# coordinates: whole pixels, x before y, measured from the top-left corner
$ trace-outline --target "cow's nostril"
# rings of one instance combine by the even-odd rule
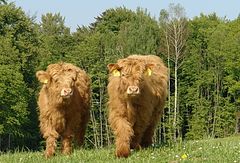
[[[69,90],[69,95],[72,95],[73,93],[72,89]]]
[[[138,89],[138,87],[133,87],[131,88],[133,92],[136,92]]]
[[[65,88],[61,90],[61,96],[65,97],[66,96],[71,96],[72,94],[72,89],[70,88]]]
[[[135,87],[134,90],[134,92],[138,93],[139,92],[139,88],[137,87]]]

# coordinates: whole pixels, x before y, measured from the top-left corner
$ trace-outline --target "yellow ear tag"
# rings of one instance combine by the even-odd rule
[[[42,83],[47,84],[48,82],[48,80],[46,79],[42,81]]]
[[[112,74],[113,72],[113,76],[118,77],[120,76],[120,71],[119,71],[115,69],[116,70],[113,70]]]
[[[152,75],[152,70],[149,68],[147,68],[147,75],[150,76]]]

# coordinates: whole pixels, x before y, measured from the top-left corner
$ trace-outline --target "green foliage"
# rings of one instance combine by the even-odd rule
[[[41,48],[43,52],[39,58],[40,62],[39,69],[42,68],[42,69],[46,68],[46,66],[52,63],[63,61],[64,61],[65,56],[71,51],[73,42],[72,38],[70,34],[70,29],[64,25],[65,21],[65,20],[60,14],[60,13],[56,14],[48,13],[47,14],[42,16],[42,20],[39,27],[39,31],[41,43]]]
[[[230,65],[239,61],[232,58],[229,56],[240,54],[234,54],[232,50],[239,47],[228,39],[233,39],[230,30],[230,23],[224,20],[220,20],[215,14],[207,16],[202,15],[191,21],[191,35],[189,41],[189,57],[183,67],[183,71],[182,75],[183,79],[183,87],[188,84],[188,88],[182,93],[186,95],[184,104],[188,105],[187,110],[191,113],[189,117],[189,132],[186,134],[188,139],[200,139],[207,136],[218,137],[224,137],[233,133],[235,129],[235,119],[234,115],[237,110],[236,105],[238,103],[233,102],[233,97],[229,96],[229,88],[227,83],[231,80],[228,76],[228,72],[226,71]],[[234,81],[235,84],[237,81]]]
[[[14,136],[23,136],[24,132],[21,128],[28,120],[27,115],[28,117],[29,112],[27,110],[28,103],[27,102],[28,97],[26,84],[24,83],[23,79],[23,75],[17,71],[17,67],[16,67],[9,65],[1,65],[0,68],[0,77],[1,75],[0,84],[0,96],[1,100],[0,105],[1,109],[0,114],[1,123],[3,127],[3,131],[2,133],[6,134],[10,134]]]
[[[128,22],[123,22],[120,27],[120,30],[118,36],[118,41],[117,45],[119,50],[121,50],[122,55],[131,54],[157,54],[157,52],[159,45],[159,28],[156,20],[152,19],[148,14],[140,9],[136,10],[136,15],[134,21]]]
[[[129,22],[134,21],[135,15],[136,14],[132,11],[124,7],[120,7],[120,8],[113,9],[108,9],[101,14],[101,15],[97,17],[95,22],[91,24],[91,29],[99,31],[102,33],[112,32],[114,33],[118,33],[120,30],[121,24],[124,22]]]
[[[38,133],[37,126],[37,119],[32,115],[36,114],[36,102],[34,90],[36,86],[35,81],[35,68],[37,64],[37,55],[39,54],[38,47],[39,42],[35,24],[25,14],[20,8],[16,8],[12,3],[8,5],[1,5],[0,9],[0,68],[1,78],[0,82],[1,88],[0,94],[1,104],[0,103],[1,111],[1,138],[4,143],[2,143],[1,149],[5,149],[8,141],[8,148],[11,148],[11,144],[14,144],[24,146],[28,144],[26,140],[29,138],[38,137],[34,134]]]
[[[136,54],[157,54],[158,49],[159,45],[159,30],[157,21],[150,17],[147,11],[143,11],[142,9],[138,8],[136,12],[134,12],[125,8],[118,8],[112,9],[107,10],[99,17],[97,19],[92,28],[96,31],[100,32],[102,36],[101,37],[103,41],[103,45],[105,52],[111,55],[121,55],[118,57],[125,56],[135,53]]]
[[[47,36],[56,35],[60,35],[69,34],[70,31],[71,30],[64,25],[65,19],[59,14],[61,13],[54,14],[50,13],[46,13],[48,14],[42,16],[42,23],[40,24],[41,26],[41,33]]]

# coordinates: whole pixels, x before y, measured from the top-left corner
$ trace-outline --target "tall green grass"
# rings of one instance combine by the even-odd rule
[[[190,163],[195,162],[224,163],[228,163],[240,162],[240,137],[231,137],[220,139],[208,139],[197,141],[190,141],[178,143],[170,147],[166,146],[145,149],[138,151],[133,151],[130,157],[126,159],[125,158],[119,159],[115,158],[114,153],[114,148],[110,147],[101,149],[79,149],[75,150],[70,156],[65,156],[58,152],[57,151],[56,156],[49,159],[45,159],[42,152],[18,152],[1,154],[0,159],[0,163],[39,163],[43,162],[58,163],[83,163],[87,162],[96,163],[103,163],[107,162],[112,163],[130,162],[143,163],[174,163],[183,162]]]

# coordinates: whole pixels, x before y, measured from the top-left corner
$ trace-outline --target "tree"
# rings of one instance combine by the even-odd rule
[[[0,74],[2,77],[0,80],[0,91],[1,89],[0,96],[1,100],[0,105],[0,120],[1,128],[0,132],[1,136],[1,139],[6,141],[8,143],[2,143],[1,149],[12,148],[12,144],[17,141],[16,138],[24,138],[24,137],[27,133],[24,131],[23,126],[27,124],[29,120],[28,118],[29,114],[28,107],[28,100],[27,87],[23,80],[23,75],[17,71],[17,67],[12,65],[2,65],[1,63],[0,68]]]
[[[223,137],[234,133],[235,121],[234,113],[236,110],[236,104],[234,100],[229,100],[232,98],[228,92],[229,88],[227,77],[229,72],[230,63],[236,63],[240,61],[235,58],[237,54],[236,51],[238,49],[232,32],[237,33],[234,27],[229,28],[231,23],[227,20],[218,18],[215,14],[205,15],[201,14],[199,17],[195,17],[191,22],[190,20],[191,33],[188,40],[188,52],[191,54],[183,66],[181,75],[182,81],[182,86],[187,85],[188,83],[188,88],[185,88],[184,99],[184,105],[188,107],[188,129],[186,135],[187,139],[201,139],[205,137]],[[231,57],[235,55],[234,59]]]
[[[99,16],[95,18],[97,20],[93,23],[91,23],[90,29],[98,31],[101,33],[103,33],[112,32],[117,34],[119,31],[122,23],[125,22],[129,22],[133,21],[135,17],[135,13],[132,11],[124,7],[120,7],[113,9],[115,8],[108,9],[101,14]]]
[[[117,37],[117,47],[120,53],[124,56],[126,56],[130,54],[158,54],[159,40],[159,28],[157,22],[157,21],[150,17],[150,16],[145,9],[145,11],[140,8],[136,9],[136,14],[134,14],[135,19],[130,22],[124,21],[120,26],[120,30]]]
[[[44,51],[43,55],[39,57],[40,59],[40,68],[44,68],[51,63],[62,61],[64,61],[66,56],[72,49],[74,41],[70,33],[70,28],[69,28],[64,25],[65,21],[65,19],[58,13],[56,14],[48,13],[44,15],[43,14],[40,25],[39,30],[41,37],[42,42],[41,46],[44,50]]]
[[[44,15],[42,15],[40,26],[41,26],[41,33],[47,36],[60,35],[68,34],[70,33],[70,29],[65,26],[65,18],[64,18],[59,14],[61,13],[51,14],[53,13],[48,13]]]
[[[8,4],[0,5],[0,66],[2,78],[0,83],[1,87],[1,102],[0,107],[5,109],[1,109],[2,138],[4,142],[15,143],[15,146],[29,145],[29,140],[35,143],[38,138],[36,135],[38,131],[36,115],[36,107],[35,90],[36,86],[35,77],[35,68],[37,64],[37,59],[39,52],[38,46],[39,42],[36,27],[31,18],[27,17],[23,11],[12,3]],[[8,147],[3,145],[2,149]],[[36,147],[36,144],[32,145]]]
[[[170,60],[173,62],[174,66],[174,104],[173,127],[173,138],[175,142],[178,134],[180,134],[180,130],[177,126],[179,122],[178,115],[179,111],[178,90],[178,81],[179,83],[178,75],[178,71],[182,64],[185,56],[185,51],[186,43],[188,35],[187,24],[187,20],[185,14],[184,8],[178,4],[177,5],[171,4],[170,3],[168,11],[164,10],[161,11],[160,20],[160,26],[163,30],[165,37],[165,41],[166,45],[164,50],[163,53],[167,54],[168,60],[168,65],[170,69]],[[169,106],[170,108],[170,103]]]
[[[185,105],[187,106],[188,118],[188,127],[186,135],[188,139],[201,139],[210,135],[211,129],[211,120],[210,116],[212,112],[211,101],[210,89],[208,89],[212,87],[212,74],[209,68],[210,62],[209,58],[210,56],[208,53],[209,39],[211,36],[212,31],[216,28],[219,23],[219,21],[217,17],[213,15],[206,16],[204,15],[199,16],[201,17],[197,17],[193,20],[189,22],[190,26],[191,33],[188,40],[188,49],[189,55],[188,59],[183,66],[182,71],[182,85],[187,85],[188,83],[189,87],[185,89],[185,94],[188,95],[184,97]]]

